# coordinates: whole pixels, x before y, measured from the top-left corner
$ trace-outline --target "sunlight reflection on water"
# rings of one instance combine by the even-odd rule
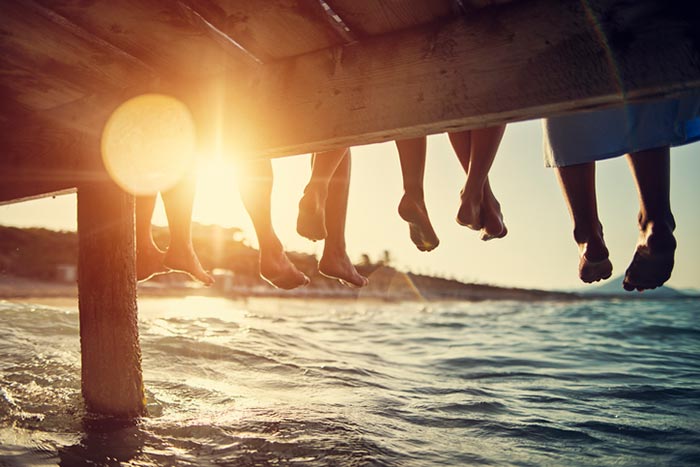
[[[86,418],[81,403],[77,311],[0,302],[0,389],[0,465],[119,463],[130,465],[400,465],[405,466],[492,464],[622,465],[657,464],[694,465],[698,457],[700,394],[698,387],[700,338],[698,300],[634,301],[427,303],[393,303],[259,299],[234,301],[218,298],[192,297],[184,298],[144,298],[139,303],[144,375],[147,389],[149,415],[134,426]]]

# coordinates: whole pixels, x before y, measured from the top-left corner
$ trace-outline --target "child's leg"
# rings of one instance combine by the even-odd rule
[[[479,230],[483,229],[482,238],[487,240],[504,236],[506,232],[503,222],[499,204],[492,192],[488,180],[488,174],[496,155],[501,140],[505,130],[505,124],[497,126],[450,134],[450,139],[467,176],[464,188],[461,193],[461,204],[457,216],[458,223],[474,230]]]
[[[271,198],[273,179],[271,162],[265,159],[241,162],[236,173],[243,203],[253,223],[260,249],[260,273],[263,279],[275,286],[284,289],[291,289],[306,285],[311,281],[293,265],[286,255],[283,247],[273,228],[271,218]]]
[[[334,278],[349,286],[360,287],[367,285],[368,281],[365,277],[359,274],[346,254],[345,229],[351,167],[351,158],[350,151],[346,150],[343,155],[333,174],[327,189],[327,199],[325,203],[325,221],[327,232],[322,258],[319,263],[319,272],[325,276]],[[319,163],[319,157],[314,162]]]
[[[297,223],[297,232],[302,236],[314,241],[325,239],[327,234],[325,222],[325,207],[329,192],[329,185],[336,170],[348,151],[348,147],[337,150],[328,151],[312,155],[312,173],[299,204],[299,213]]]
[[[590,283],[609,278],[612,273],[612,265],[608,258],[609,254],[603,238],[603,228],[598,216],[595,183],[595,162],[557,168],[556,170],[565,200],[568,206],[574,225],[574,238],[579,247],[580,256],[579,275],[582,281]]]
[[[670,204],[670,159],[668,146],[629,154],[628,159],[638,190],[640,205],[639,218],[640,237],[633,260],[626,272],[623,287],[628,290],[643,290],[660,286],[670,278],[674,263],[674,254],[676,247],[676,240],[673,234],[675,223]]]
[[[136,251],[136,273],[138,281],[145,281],[158,274],[166,273],[168,269],[163,263],[165,253],[158,248],[153,239],[151,228],[151,220],[157,196],[153,196],[139,196],[135,197],[135,229]]]
[[[164,258],[164,265],[171,269],[184,272],[206,285],[210,285],[214,282],[213,277],[206,272],[201,265],[193,247],[191,233],[191,218],[194,199],[196,181],[193,173],[184,178],[168,191],[161,193],[168,221],[170,234],[170,243]]]
[[[430,221],[424,201],[423,185],[426,155],[426,137],[416,138],[396,141],[400,159],[403,181],[404,193],[398,208],[399,214],[409,225],[411,239],[420,251],[431,251],[439,245],[439,241]]]

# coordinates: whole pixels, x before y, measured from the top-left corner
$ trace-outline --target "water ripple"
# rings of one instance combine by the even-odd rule
[[[149,414],[134,424],[87,417],[80,396],[78,317],[75,310],[0,301],[0,465],[60,465],[402,466],[410,467],[472,465],[657,465],[696,466],[700,457],[700,360],[700,309],[698,300],[659,301],[499,302],[419,304],[303,301],[234,301],[202,298],[190,300],[153,299],[140,306],[143,361]]]

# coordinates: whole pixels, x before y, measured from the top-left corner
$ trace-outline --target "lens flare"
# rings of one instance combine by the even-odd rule
[[[112,179],[125,190],[135,195],[150,195],[169,188],[179,181],[186,171],[193,166],[196,141],[195,127],[192,116],[186,105],[174,97],[158,94],[146,94],[131,99],[120,105],[109,118],[103,131],[101,143],[102,158],[105,166]]]

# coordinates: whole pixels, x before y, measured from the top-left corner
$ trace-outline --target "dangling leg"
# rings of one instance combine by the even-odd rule
[[[346,254],[345,229],[351,167],[351,156],[349,150],[345,150],[333,174],[327,189],[327,199],[325,203],[325,221],[327,232],[322,258],[319,263],[319,272],[327,277],[338,279],[341,283],[353,287],[362,287],[368,284],[368,279],[359,274]],[[320,153],[313,160],[314,165],[320,162],[326,153]]]
[[[461,202],[456,221],[460,224],[474,230],[481,230],[481,240],[490,240],[496,238],[501,238],[507,234],[500,206],[491,189],[488,174],[505,130],[505,124],[497,126],[450,134],[450,140],[464,170],[467,176],[465,185],[460,195]]]
[[[211,285],[214,281],[213,277],[206,272],[201,265],[193,247],[191,232],[191,220],[196,181],[194,174],[185,177],[172,188],[161,194],[169,224],[170,236],[170,243],[164,258],[164,265],[171,269],[184,272],[205,285]]]
[[[560,184],[574,224],[574,238],[579,247],[580,256],[579,269],[579,276],[583,282],[590,283],[609,278],[612,273],[612,265],[608,258],[609,254],[603,238],[603,228],[598,216],[595,183],[595,162],[556,168]]]
[[[470,171],[472,144],[472,130],[466,130],[464,131],[448,133],[449,140],[465,174],[468,175]],[[461,202],[456,219],[458,224],[477,230],[481,228],[480,203],[477,203],[475,209],[469,209],[473,206],[465,202],[465,187],[463,187],[460,193]]]
[[[325,214],[326,202],[329,195],[329,185],[336,170],[348,151],[348,148],[344,148],[312,155],[312,172],[310,180],[299,203],[299,212],[297,222],[297,231],[300,235],[313,241],[326,239],[327,234]]]
[[[676,240],[674,236],[675,223],[670,204],[670,154],[668,146],[629,154],[628,159],[638,190],[640,205],[640,210],[638,218],[640,234],[634,257],[626,272],[623,285],[626,290],[639,290],[652,289],[662,285],[670,278],[673,269]]]
[[[410,238],[420,251],[431,251],[439,245],[439,240],[430,222],[424,200],[424,191],[423,187],[426,153],[426,137],[416,138],[396,141],[400,160],[403,180],[404,194],[400,202],[398,209],[399,214],[409,225]]]
[[[305,275],[296,268],[286,255],[283,247],[272,226],[271,213],[271,198],[273,179],[272,166],[269,160],[261,159],[240,163],[236,173],[243,203],[253,223],[260,248],[260,276],[274,286],[284,289],[293,289],[297,287],[307,285],[310,281]]]
[[[135,198],[135,226],[136,248],[136,273],[138,281],[145,281],[156,275],[162,274],[168,272],[168,268],[163,264],[165,253],[158,248],[152,237],[151,222],[153,212],[156,201],[156,195],[152,196],[140,196]]]
[[[504,222],[501,206],[492,191],[490,186],[490,182],[487,176],[484,186],[483,199],[481,207],[483,226],[480,232],[480,240],[487,241],[502,238],[507,235],[508,230]]]

